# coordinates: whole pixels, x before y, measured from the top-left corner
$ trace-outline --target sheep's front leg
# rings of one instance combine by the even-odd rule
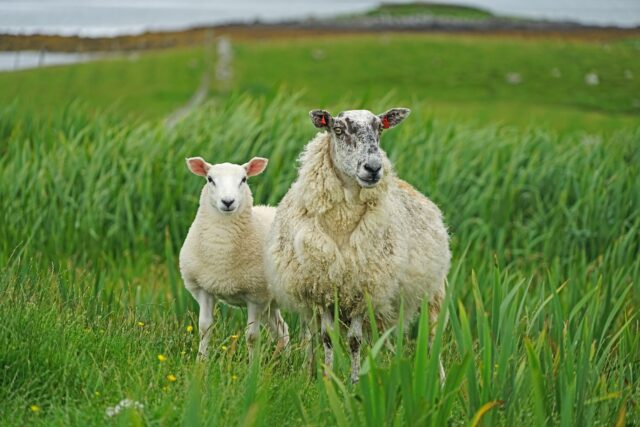
[[[331,338],[330,333],[333,327],[333,318],[332,314],[330,310],[325,308],[323,311],[321,319],[321,329],[325,358],[325,368],[324,375],[328,376],[329,371],[333,369],[333,351]]]
[[[356,316],[351,319],[350,327],[348,331],[347,338],[350,351],[351,361],[351,381],[353,385],[359,381],[360,359],[360,349],[362,341],[362,316]]]
[[[264,306],[249,302],[247,306],[248,317],[247,322],[247,327],[245,333],[245,337],[248,349],[250,363],[253,359],[254,353],[254,344],[259,340],[260,326],[260,318],[264,311]]]
[[[215,297],[202,289],[192,292],[192,294],[199,304],[199,330],[200,340],[197,360],[206,360],[208,356],[208,347],[211,336],[211,327],[213,323],[213,308],[215,301]]]
[[[288,326],[284,320],[282,316],[280,311],[276,305],[272,303],[269,310],[268,317],[268,322],[270,331],[273,338],[277,340],[277,350],[281,350],[286,348],[289,342],[289,337]]]

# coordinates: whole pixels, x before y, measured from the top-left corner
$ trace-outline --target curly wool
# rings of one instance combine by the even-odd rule
[[[278,206],[275,219],[267,240],[266,266],[270,289],[279,305],[297,311],[308,319],[312,315],[314,308],[329,307],[337,301],[341,311],[345,316],[364,315],[367,308],[366,295],[370,299],[379,322],[384,325],[397,321],[402,300],[404,300],[405,320],[412,321],[426,296],[437,304],[445,294],[445,279],[450,263],[448,236],[440,211],[432,202],[394,174],[388,158],[383,152],[384,177],[374,188],[346,188],[334,170],[331,155],[331,137],[326,133],[319,133],[306,147],[300,158],[299,177]]]
[[[209,201],[208,188],[206,184],[201,193],[200,202],[196,217],[189,230],[187,237],[180,253],[180,269],[186,286],[193,284],[231,305],[245,305],[247,300],[259,304],[268,304],[271,300],[264,271],[263,250],[265,240],[275,214],[275,208],[266,206],[252,206],[252,199],[249,189],[246,196],[248,202],[236,215],[223,216],[215,212]]]

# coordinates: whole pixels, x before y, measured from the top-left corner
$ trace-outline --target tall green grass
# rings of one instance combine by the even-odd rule
[[[5,108],[0,113],[0,319],[0,414],[11,422],[50,425],[111,423],[104,409],[127,397],[140,401],[145,408],[119,414],[115,421],[126,424],[351,425],[514,425],[638,424],[640,325],[637,318],[640,269],[640,128],[615,133],[558,135],[540,128],[521,130],[496,126],[471,127],[434,119],[419,108],[403,125],[385,134],[382,141],[399,174],[441,206],[451,233],[454,256],[447,299],[449,322],[440,319],[435,347],[427,349],[428,318],[424,315],[407,340],[397,331],[375,334],[363,354],[363,375],[358,386],[347,385],[348,357],[337,341],[335,377],[308,379],[296,316],[287,313],[294,335],[290,353],[281,357],[272,356],[272,346],[264,338],[258,365],[248,366],[243,338],[243,314],[223,307],[217,309],[211,360],[203,367],[194,363],[198,335],[185,329],[196,324],[195,306],[179,280],[176,256],[196,209],[201,181],[187,172],[183,158],[200,154],[212,162],[243,162],[256,154],[271,158],[267,172],[250,183],[257,203],[278,203],[295,177],[297,155],[315,132],[299,99],[284,92],[270,101],[232,94],[227,101],[199,108],[172,130],[151,122],[125,123],[108,114],[97,115],[76,103],[48,120]],[[436,360],[441,354],[448,374],[445,385],[439,385]],[[369,106],[377,112],[390,106],[380,101]],[[389,339],[395,352],[382,343]]]

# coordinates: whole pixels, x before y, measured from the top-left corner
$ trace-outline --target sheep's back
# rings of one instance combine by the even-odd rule
[[[449,269],[451,257],[449,246],[449,238],[440,209],[428,198],[403,180],[396,178],[396,185],[393,195],[394,203],[401,209],[395,222],[396,233],[405,237],[401,240],[406,244],[405,251],[397,269],[398,277],[401,283],[402,294],[407,304],[408,311],[418,311],[424,295],[442,298],[445,292],[445,279]]]

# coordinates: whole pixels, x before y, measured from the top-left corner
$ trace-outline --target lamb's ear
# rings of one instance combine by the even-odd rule
[[[261,173],[266,169],[268,163],[268,159],[259,157],[255,157],[245,164],[243,166],[245,169],[248,177],[252,177]]]
[[[410,110],[406,108],[393,108],[383,113],[378,116],[382,122],[383,128],[387,129],[395,126],[402,122],[410,113]]]
[[[325,110],[313,110],[309,112],[311,120],[315,127],[320,128],[327,128],[333,126],[333,118],[330,113]]]
[[[191,172],[195,174],[203,177],[207,176],[208,170],[210,169],[211,165],[204,160],[203,158],[199,157],[194,157],[190,158],[187,158],[186,161],[188,167]]]

